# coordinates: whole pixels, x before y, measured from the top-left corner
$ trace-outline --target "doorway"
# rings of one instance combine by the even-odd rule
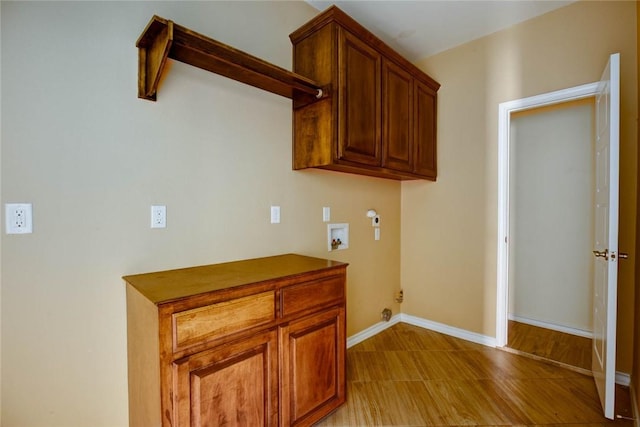
[[[618,252],[619,161],[620,135],[620,54],[616,52],[609,57],[600,81],[569,89],[499,104],[498,161],[498,243],[496,331],[496,345],[503,347],[507,344],[507,330],[509,263],[509,177],[510,125],[512,112],[594,96],[596,100],[595,116],[596,132],[594,132],[596,142],[594,200],[594,273],[592,372],[605,417],[614,419],[615,381],[617,275],[618,261],[623,255]]]
[[[509,294],[507,347],[588,371],[591,367],[593,287],[593,266],[591,250],[594,243],[593,205],[595,180],[594,151],[594,97],[589,97],[514,112],[511,116],[509,162]]]
[[[593,120],[592,100],[596,93],[597,83],[577,87],[500,104],[499,123],[498,217],[499,221],[497,330],[496,335],[497,346],[503,347],[508,345],[509,318],[538,327],[551,325],[560,332],[582,332],[588,339],[591,327],[590,308],[573,302],[571,289],[581,285],[589,305],[592,285],[588,278],[592,275],[589,256],[592,242],[593,219],[586,218],[587,226],[576,227],[571,219],[580,215],[580,205],[568,213],[566,206],[567,190],[572,199],[574,190],[563,189],[561,183],[569,180],[564,174],[575,168],[574,159],[576,146],[560,148],[566,151],[559,156],[553,141],[548,135],[541,141],[518,145],[514,138],[520,130],[550,127],[539,118],[554,118],[557,111],[589,110],[589,121]],[[587,239],[589,247],[577,250],[571,236],[559,237],[568,228],[573,228],[583,242]],[[586,265],[568,287],[567,265],[569,258],[575,272],[579,265]],[[589,181],[587,190],[582,189],[583,196],[591,203],[593,182]],[[581,169],[593,170],[592,161],[582,159]],[[510,283],[523,282],[523,287],[510,291]],[[522,194],[535,194],[535,198],[522,198]],[[592,180],[583,176],[572,180],[577,181]],[[588,154],[593,153],[590,141],[587,146]],[[566,310],[571,305],[571,314],[557,312]],[[518,175],[512,176],[514,166],[518,168]],[[589,135],[593,134],[591,125],[587,125]],[[575,256],[580,251],[588,255]],[[561,290],[564,295],[560,298],[557,293]],[[555,194],[547,194],[550,187]],[[548,173],[552,168],[556,172]]]

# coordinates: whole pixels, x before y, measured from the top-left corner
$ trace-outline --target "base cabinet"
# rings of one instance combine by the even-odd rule
[[[288,254],[279,256],[154,273],[126,276],[129,378],[130,427],[279,426],[307,426],[327,415],[345,401],[346,368],[345,303],[346,263]]]

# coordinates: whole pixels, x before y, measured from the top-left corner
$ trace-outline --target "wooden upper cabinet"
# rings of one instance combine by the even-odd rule
[[[328,89],[327,97],[312,103],[301,97],[293,96],[293,169],[301,169],[313,167],[394,179],[436,179],[435,135],[436,95],[440,85],[339,9],[333,6],[290,35],[293,44],[294,72],[313,80],[319,85]]]
[[[378,52],[344,29],[339,28],[339,46],[338,73],[339,89],[338,94],[339,122],[338,159],[341,160],[376,166],[381,166],[380,127],[380,71],[381,57]]]

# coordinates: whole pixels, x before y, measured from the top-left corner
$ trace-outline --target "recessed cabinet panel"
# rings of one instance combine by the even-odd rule
[[[413,80],[410,74],[390,61],[383,61],[383,153],[383,166],[397,170],[412,172],[413,168],[414,151],[412,121],[413,117]]]
[[[239,425],[240,426],[277,426],[277,342],[276,333],[272,330],[255,336],[249,339],[229,344],[185,358],[174,363],[174,380],[177,385],[177,391],[174,395],[177,425],[187,427]]]
[[[364,164],[379,166],[381,162],[380,157],[380,66],[381,57],[378,52],[369,47],[347,31],[340,29],[339,58],[339,106],[340,112],[339,129],[340,139],[338,155],[339,160],[353,161]]]
[[[432,89],[425,85],[417,82],[415,88],[415,107],[414,109],[416,116],[414,123],[416,160],[414,173],[428,178],[435,179],[437,174],[436,126],[436,93]]]
[[[281,408],[281,425],[295,426],[300,425],[310,425],[345,401],[346,397],[345,387],[340,378],[346,375],[345,350],[341,344],[345,339],[344,332],[345,317],[344,308],[336,308],[292,322],[286,327],[280,329],[283,360],[283,381],[290,386],[282,388],[282,401],[287,405]]]

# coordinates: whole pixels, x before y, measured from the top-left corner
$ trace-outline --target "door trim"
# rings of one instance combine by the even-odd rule
[[[496,347],[504,347],[507,343],[508,292],[509,262],[509,161],[511,114],[517,112],[595,96],[598,88],[598,81],[570,88],[506,102],[499,104],[498,128],[498,217],[497,256],[497,293],[496,316]]]

